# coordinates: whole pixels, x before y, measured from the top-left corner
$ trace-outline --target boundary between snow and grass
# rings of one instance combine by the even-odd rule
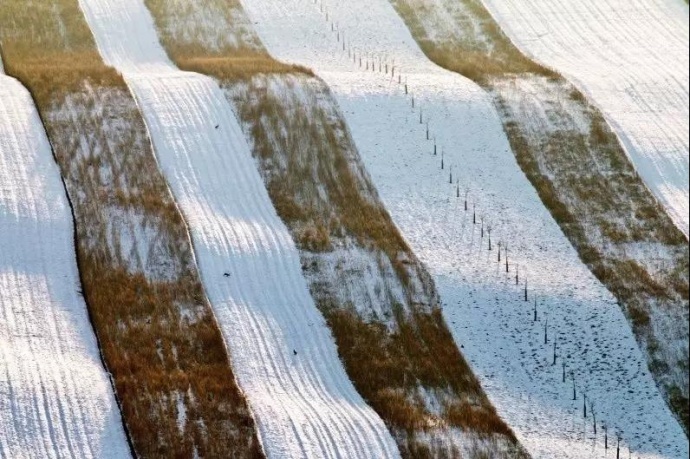
[[[88,305],[88,299],[82,293],[81,287],[77,292],[76,288],[83,285],[79,268],[79,258],[77,237],[76,222],[73,205],[67,191],[67,187],[63,178],[59,173],[59,169],[57,159],[53,150],[49,143],[42,125],[40,115],[33,104],[33,100],[29,92],[15,79],[5,75],[3,65],[4,59],[2,50],[0,47],[0,79],[12,80],[21,91],[25,92],[27,96],[25,100],[28,106],[25,107],[29,115],[26,119],[12,121],[18,123],[12,127],[19,129],[25,127],[22,122],[29,124],[34,124],[33,133],[25,142],[30,144],[30,139],[34,139],[41,145],[35,146],[37,151],[29,152],[25,152],[21,151],[15,152],[6,151],[6,153],[14,153],[18,156],[12,158],[12,162],[20,164],[35,157],[38,158],[49,150],[54,164],[54,169],[50,172],[54,172],[59,178],[64,195],[51,197],[58,202],[64,197],[69,209],[69,219],[71,226],[71,235],[73,243],[72,248],[72,254],[76,269],[67,269],[67,271],[75,271],[76,276],[74,280],[78,281],[78,285],[72,285],[75,289],[70,296],[78,305],[83,307],[86,313],[84,317],[73,316],[69,318],[70,325],[79,327],[82,318],[85,318],[88,325],[81,330],[88,336],[81,336],[86,339],[80,343],[78,338],[76,343],[70,343],[68,339],[64,336],[58,338],[65,341],[59,344],[59,348],[66,346],[74,346],[87,353],[94,351],[98,354],[100,369],[107,378],[109,385],[109,389],[104,395],[105,399],[112,397],[115,402],[115,406],[119,408],[115,414],[107,413],[107,416],[113,416],[118,418],[118,423],[121,428],[118,433],[110,431],[109,435],[114,436],[110,440],[117,441],[114,437],[122,434],[122,442],[127,444],[127,447],[120,448],[117,444],[101,445],[108,449],[107,456],[110,457],[120,457],[129,450],[132,457],[135,457],[133,447],[126,424],[121,415],[121,410],[120,401],[117,396],[112,376],[107,370],[107,367],[100,349],[100,343],[98,335],[94,332],[92,319]],[[41,194],[39,198],[51,201],[52,211],[55,211],[61,207],[52,200],[48,189],[53,180],[50,176],[46,177],[41,173],[46,171],[27,169],[28,176],[20,179],[27,180],[20,184],[27,187],[31,184],[27,179],[34,179],[38,176],[45,180],[43,192],[47,194]],[[64,440],[68,443],[69,454],[75,454],[73,445],[80,440],[84,443],[76,446],[81,452],[82,455],[87,453],[81,448],[85,448],[90,451],[93,446],[93,438],[91,438],[92,433],[82,432],[87,438],[78,438],[82,435],[80,433],[71,438],[71,432],[60,432],[65,436]],[[13,438],[21,448],[22,446],[22,451],[18,450],[4,451],[11,457],[27,454],[41,454],[30,445],[24,444],[25,438],[21,438],[21,432],[15,432],[20,438]],[[38,438],[34,439],[38,442],[52,449],[51,453],[58,454],[66,454],[58,444],[49,444],[55,439],[56,432],[49,433],[50,440]],[[82,412],[80,415],[82,421],[89,417],[94,424],[83,427],[89,430],[98,424],[92,415],[101,416],[105,413],[94,413],[86,414]],[[107,400],[84,400],[89,406],[87,409],[103,408],[102,403]],[[86,389],[84,393],[72,394],[59,403],[78,402],[75,398],[85,397]],[[52,267],[56,269],[62,269],[54,264],[56,260],[61,261],[59,255],[54,259],[48,260],[44,260],[42,264],[46,267]],[[33,254],[43,252],[40,246],[43,241],[31,241],[39,246],[26,247],[27,250],[31,250]],[[29,205],[35,208],[43,207],[34,202],[23,202],[21,203],[14,203],[21,207],[24,205]],[[7,421],[11,419],[16,424],[19,419],[12,419],[17,413],[12,413],[5,416],[0,416]],[[46,393],[44,386],[42,395],[45,399],[51,396],[57,397],[58,393]],[[23,419],[20,424],[26,427],[32,425],[32,420],[28,419]],[[89,385],[94,388],[94,380],[98,382],[98,375],[89,375],[92,379]],[[45,414],[52,418],[58,414],[48,408]],[[6,241],[21,247],[23,242],[19,238],[18,240]],[[65,282],[63,278],[62,282],[63,288],[70,289],[71,282]],[[59,351],[50,357],[60,359],[64,357]],[[12,292],[0,292],[9,296],[4,299],[8,301],[13,296]],[[66,410],[60,406],[59,411],[59,417],[63,417]],[[5,440],[9,440],[10,430],[4,432]],[[18,263],[15,269],[21,269],[21,260],[13,260]],[[70,406],[68,410],[80,410],[79,406]],[[79,354],[78,350],[74,349],[70,351],[73,358],[75,353]],[[41,384],[44,385],[43,378],[49,379],[49,375],[43,374]],[[48,310],[52,309],[55,305],[43,305]],[[102,452],[92,457],[106,457]],[[35,326],[40,327],[50,324],[36,323]],[[11,332],[9,321],[6,325],[8,333]],[[57,250],[54,248],[60,244],[51,244],[51,250]],[[25,343],[28,347],[32,347],[37,343]],[[7,101],[11,98],[8,90],[5,101]],[[68,311],[73,307],[67,305],[63,310]],[[12,181],[4,183],[7,186],[13,186]],[[17,99],[23,98],[23,94],[16,94]],[[48,401],[43,401],[46,406],[53,405]],[[38,335],[34,338],[41,338],[40,330],[37,330]],[[62,276],[69,279],[70,275],[65,275],[63,269]],[[57,231],[49,231],[50,235],[55,235]],[[42,359],[38,357],[34,360],[39,363]],[[31,258],[29,253],[25,253],[24,256]],[[5,382],[12,385],[12,379]],[[89,337],[93,337],[93,341],[89,343]],[[5,402],[13,403],[13,400],[5,400]],[[41,431],[41,427],[37,427],[35,431]],[[31,231],[27,230],[26,235],[30,235]],[[48,429],[53,430],[53,426],[48,426]],[[58,301],[54,298],[50,298],[51,301]],[[69,371],[69,369],[62,368],[63,371]],[[11,392],[17,391],[16,386]],[[26,304],[22,306],[27,307],[31,305]],[[70,427],[78,427],[75,425],[70,425]],[[0,146],[5,142],[0,141]],[[26,134],[23,131],[18,134]],[[23,389],[20,384],[19,390]],[[21,237],[18,233],[15,236]],[[55,345],[57,343],[47,343]],[[15,182],[14,185],[20,185]],[[10,265],[8,269],[13,268]],[[6,142],[10,142],[6,138]],[[53,294],[57,292],[50,292]]]
[[[668,403],[687,432],[689,419],[688,406],[688,241],[645,185],[599,109],[592,105],[582,93],[559,74],[527,59],[508,39],[479,0],[464,0],[460,2],[435,1],[425,9],[418,9],[410,0],[391,0],[425,53],[439,65],[468,77],[487,90],[492,97],[518,162],[545,204],[584,262],[601,282],[616,296],[633,330],[650,368]],[[679,355],[674,349],[684,343],[686,351]]]
[[[395,228],[364,169],[339,108],[325,84],[305,68],[278,63],[266,53],[238,1],[205,0],[180,8],[173,1],[146,0],[168,53],[181,68],[213,76],[218,81],[239,118],[277,212],[286,223],[300,251],[302,265],[315,300],[333,332],[340,356],[357,389],[386,422],[404,456],[415,457],[487,454],[493,457],[517,457],[520,449],[512,433],[497,416],[453,340],[441,316],[434,283]]]
[[[529,448],[544,457],[590,457],[595,445],[604,454],[603,438],[591,438],[590,419],[584,424],[567,395],[563,399],[561,374],[542,359],[543,348],[533,336],[542,323],[525,320],[522,293],[516,298],[509,278],[493,263],[475,263],[477,258],[488,262],[487,237],[480,238],[480,217],[475,227],[463,212],[458,185],[470,186],[472,197],[492,219],[499,237],[511,243],[511,274],[518,262],[522,277],[525,265],[530,276],[530,289],[543,293],[550,317],[559,328],[559,358],[567,355],[568,367],[578,375],[578,383],[589,384],[588,395],[617,427],[625,429],[625,438],[637,452],[652,458],[658,452],[683,458],[687,452],[680,429],[659,394],[623,314],[608,291],[587,270],[518,167],[488,94],[467,80],[428,63],[388,1],[351,2],[243,1],[244,5],[269,50],[279,58],[311,67],[329,83],[343,109],[365,162],[397,223],[422,259],[427,262],[436,277],[444,303],[444,314],[475,365],[489,393]],[[409,79],[412,94],[397,80],[401,68]],[[425,137],[424,120],[432,122]],[[617,390],[622,385],[630,385],[629,391]]]
[[[537,0],[499,1],[483,0],[485,6],[517,48],[534,60],[559,72],[583,93],[604,116],[642,180],[684,235],[688,238],[689,164],[688,160],[690,119],[688,104],[689,87],[688,10],[675,0],[584,0],[580,2]]]
[[[233,368],[255,414],[263,447],[268,456],[285,457],[309,456],[397,457],[397,449],[383,422],[362,400],[343,370],[331,335],[310,296],[300,268],[299,255],[286,228],[278,218],[251,157],[251,153],[231,108],[217,84],[208,77],[179,70],[172,65],[158,43],[152,19],[141,0],[81,0],[80,4],[94,33],[100,51],[107,62],[113,64],[122,72],[144,115],[158,160],[188,221],[203,281],[233,356]]]
[[[143,122],[122,78],[102,63],[89,30],[75,0],[55,0],[51,2],[4,2],[0,4],[0,32],[6,69],[24,82],[31,92],[44,123],[55,158],[60,167],[75,218],[76,244],[80,277],[101,352],[112,375],[125,422],[137,454],[143,456],[187,454],[262,456],[251,415],[231,372],[224,343],[198,279],[186,227],[157,166]]]

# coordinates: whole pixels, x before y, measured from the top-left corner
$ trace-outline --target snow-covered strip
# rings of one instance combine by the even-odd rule
[[[110,382],[100,360],[96,339],[89,321],[85,303],[79,292],[80,287],[75,255],[73,221],[58,168],[53,159],[49,143],[29,93],[19,82],[0,73],[0,458],[129,458],[129,450]]]
[[[687,4],[680,0],[482,0],[516,45],[542,63],[562,73],[571,80],[601,108],[622,142],[642,178],[666,208],[673,220],[687,236],[689,228],[689,134],[690,125],[689,90],[689,14]]]
[[[256,417],[261,441],[268,457],[398,457],[398,451],[383,422],[355,391],[340,362],[333,339],[322,316],[316,308],[301,272],[299,255],[287,229],[276,214],[239,125],[220,88],[208,77],[179,71],[170,64],[156,37],[152,19],[140,0],[79,0],[105,61],[122,71],[144,115],[159,163],[188,222],[203,283],[229,348],[234,371]]]
[[[683,458],[688,454],[687,439],[659,393],[627,322],[613,298],[582,263],[517,165],[489,97],[468,80],[433,65],[427,60],[387,0],[241,0],[269,53],[280,59],[309,66],[328,83],[339,102],[360,153],[389,211],[412,247],[435,277],[444,306],[444,316],[496,408],[535,458],[589,458],[605,456],[603,422],[608,426],[608,446],[615,448],[616,434],[621,434],[624,455],[629,445],[637,458]],[[509,274],[497,261],[497,241],[509,242]],[[539,293],[538,322],[533,321],[532,301],[524,302],[525,275],[528,279],[528,299]],[[582,391],[587,391],[589,416],[584,419]],[[594,403],[598,430],[594,435],[590,402]],[[552,365],[553,342],[557,334],[557,365]],[[573,401],[571,371],[574,376],[578,400]],[[472,206],[477,205],[477,225],[472,224]],[[566,363],[567,383],[562,382],[562,362]],[[492,250],[488,251],[488,227],[491,226]],[[468,211],[464,211],[464,195],[468,189]],[[521,274],[515,286],[516,264]],[[545,325],[549,342],[543,345]],[[434,137],[438,146],[434,157]]]

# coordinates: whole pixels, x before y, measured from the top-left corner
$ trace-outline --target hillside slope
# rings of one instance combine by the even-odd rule
[[[222,336],[201,286],[187,229],[153,155],[150,139],[134,99],[120,76],[100,59],[92,36],[76,0],[27,0],[20,2],[0,2],[0,38],[7,71],[18,78],[31,91],[62,174],[75,216],[77,256],[84,296],[108,371],[112,374],[123,417],[135,451],[139,457],[202,456],[262,457],[252,417],[231,371]]]
[[[589,0],[576,2],[544,0],[482,0],[494,17],[515,44],[534,59],[562,73],[599,106],[620,139],[640,175],[650,189],[667,209],[675,224],[688,236],[689,220],[690,77],[689,22],[688,8],[678,0]]]
[[[602,418],[611,435],[621,434],[624,444],[642,457],[682,457],[688,452],[684,436],[660,395],[624,317],[613,298],[584,265],[517,165],[490,96],[469,81],[429,63],[388,1],[311,2],[307,0],[273,1],[245,0],[241,2],[270,53],[283,61],[309,66],[328,83],[341,108],[366,167],[391,214],[415,253],[427,264],[438,286],[446,319],[495,406],[534,457],[604,457]],[[582,418],[583,388],[596,410],[597,435],[592,431],[592,417]],[[498,242],[509,245],[509,274],[497,260]],[[533,293],[539,294],[538,321],[532,320]],[[553,337],[557,336],[557,365],[552,365]],[[573,402],[571,373],[575,382],[578,397]],[[563,384],[561,363],[565,363],[568,381]],[[528,302],[524,302],[525,274],[528,280]],[[547,331],[547,345],[542,344],[544,327]],[[492,250],[487,245],[491,226]],[[476,225],[472,220],[476,205]]]
[[[283,64],[270,57],[252,30],[252,25],[237,1],[203,0],[182,7],[174,1],[146,0],[167,51],[179,66],[215,77],[241,123],[273,203],[296,242],[311,294],[333,333],[343,363],[357,390],[387,424],[404,458],[472,457],[485,454],[491,457],[524,457],[524,449],[518,444],[512,432],[498,416],[453,340],[440,312],[436,288],[431,277],[395,228],[364,168],[339,107],[327,86],[307,69]]]
[[[141,0],[79,0],[104,59],[122,72],[144,115],[159,163],[188,222],[203,282],[232,356],[233,368],[256,418],[263,449],[268,457],[397,457],[399,451],[380,418],[365,404],[348,379],[338,358],[332,336],[309,294],[301,269],[298,253],[288,231],[277,216],[253,162],[250,151],[238,123],[223,94],[214,81],[202,75],[179,71],[169,61],[158,41],[150,14]]]
[[[519,165],[585,264],[617,299],[648,362],[648,366],[668,403],[687,431],[690,418],[688,407],[689,374],[688,241],[647,187],[600,110],[579,90],[563,77],[525,57],[510,41],[478,0],[436,0],[422,4],[414,0],[393,0],[394,5],[427,55],[440,65],[473,79],[491,95]]]
[[[0,457],[15,458],[50,457],[97,458],[125,458],[130,454],[121,419],[108,375],[104,369],[83,298],[77,268],[72,214],[52,151],[29,92],[15,79],[5,76],[0,62],[0,369]]]

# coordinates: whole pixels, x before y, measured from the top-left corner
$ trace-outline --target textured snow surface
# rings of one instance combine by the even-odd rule
[[[621,140],[642,178],[665,207],[676,224],[688,236],[689,222],[689,138],[690,120],[689,89],[690,85],[689,68],[690,62],[688,5],[680,0],[483,0],[495,18],[518,47],[542,63],[562,73],[587,94],[602,110]]]
[[[231,353],[234,372],[256,417],[263,447],[269,457],[396,457],[398,453],[394,442],[381,420],[357,394],[340,363],[330,331],[314,304],[302,275],[298,252],[286,228],[276,215],[238,123],[222,92],[211,78],[177,70],[168,60],[157,39],[152,19],[140,0],[79,0],[105,61],[122,71],[141,108],[150,133],[159,163],[188,222],[203,283]]]
[[[124,458],[130,455],[111,385],[100,361],[96,340],[89,322],[85,303],[79,294],[80,287],[75,255],[72,218],[58,168],[53,159],[49,143],[28,91],[17,81],[4,75],[0,66],[0,458]]]
[[[427,60],[387,0],[314,1],[310,0],[241,0],[269,51],[277,58],[309,66],[328,83],[337,98],[364,161],[390,213],[417,255],[425,262],[437,281],[448,325],[499,412],[535,458],[579,458],[606,457],[601,421],[609,425],[609,457],[615,454],[615,434],[622,435],[622,455],[627,458],[629,445],[637,458],[687,458],[688,440],[661,398],[627,322],[615,300],[582,263],[518,167],[489,97],[468,80],[434,66]],[[497,241],[509,242],[510,274],[497,261]],[[599,429],[593,433],[591,406],[584,419],[582,390],[594,404]],[[492,251],[488,251],[488,232],[481,238],[481,219],[492,226]],[[539,295],[538,322],[533,322],[532,299],[535,292]],[[557,365],[552,365],[553,341],[557,334]],[[437,137],[437,156],[433,156],[434,140],[426,140],[426,121],[431,139]],[[528,277],[529,302],[524,302],[524,276]],[[577,400],[572,401],[572,370],[577,388]],[[562,360],[566,362],[567,382],[562,384]],[[472,225],[472,207],[477,204],[477,225]],[[469,212],[464,212],[465,189],[469,196]],[[410,93],[397,80],[400,71]],[[515,285],[516,263],[520,270],[519,285]],[[548,325],[548,343],[544,345],[544,325]]]

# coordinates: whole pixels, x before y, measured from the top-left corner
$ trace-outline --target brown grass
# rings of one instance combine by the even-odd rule
[[[204,457],[262,457],[252,418],[243,396],[235,383],[222,337],[204,295],[195,266],[185,224],[156,165],[143,122],[121,76],[103,64],[75,0],[35,1],[9,1],[0,2],[0,38],[7,73],[18,78],[30,89],[42,117],[73,206],[76,221],[78,260],[84,294],[108,369],[112,373],[127,429],[139,457],[192,457],[194,450]],[[155,236],[153,241],[137,240],[150,253],[140,260],[121,249],[118,241],[125,236],[129,224],[138,224]],[[177,397],[187,408],[187,424],[182,432],[177,427]]]
[[[688,242],[643,183],[599,110],[589,104],[586,97],[559,75],[534,63],[515,48],[478,0],[462,0],[463,16],[455,19],[464,39],[454,38],[440,44],[429,39],[420,17],[425,12],[410,0],[391,0],[428,57],[439,65],[467,76],[485,88],[492,95],[518,163],[537,191],[541,199],[592,272],[617,297],[642,347],[646,348],[652,373],[687,432],[689,427],[687,390],[678,389],[687,382],[669,382],[663,371],[662,356],[674,354],[659,352],[667,343],[658,343],[650,321],[650,308],[659,307],[680,318],[688,316]],[[526,113],[517,113],[510,102],[510,92],[503,92],[519,79],[534,81],[540,78],[550,91],[543,90],[537,95],[521,94],[534,108],[542,104],[551,109],[546,123],[560,127],[536,133],[524,119]],[[671,260],[672,268],[659,271],[653,265],[655,260],[634,261],[625,253],[625,244],[639,242],[661,247]],[[581,132],[570,116],[573,110],[583,113],[590,123],[589,132]],[[539,110],[534,110],[525,117],[540,118]],[[462,25],[479,24],[479,29]]]
[[[479,436],[491,435],[510,446],[512,452],[502,457],[527,457],[513,434],[496,413],[455,344],[438,309],[435,288],[429,275],[412,253],[379,200],[374,188],[362,166],[345,124],[327,87],[307,69],[281,64],[270,57],[242,20],[243,14],[238,1],[206,0],[194,4],[219,16],[233,11],[227,29],[199,31],[184,40],[169,32],[171,24],[186,14],[178,14],[173,4],[158,0],[146,0],[156,22],[164,47],[179,67],[213,76],[225,90],[248,137],[275,208],[288,227],[300,250],[305,270],[320,270],[319,253],[328,252],[336,245],[343,247],[355,246],[388,259],[396,279],[405,287],[406,305],[396,304],[392,298],[386,306],[391,310],[392,331],[384,320],[365,319],[354,313],[350,304],[342,304],[330,291],[338,286],[312,283],[311,290],[334,335],[341,359],[356,388],[388,425],[405,457],[458,457],[446,451],[435,450],[419,435],[456,426]],[[204,45],[204,34],[231,34],[235,27],[241,27],[249,43],[212,50]],[[416,392],[420,386],[442,393],[448,404],[447,413],[439,416],[429,411]],[[275,83],[282,88],[271,92],[270,83]],[[386,276],[386,269],[382,268],[373,275]],[[371,274],[360,273],[362,281]]]
[[[186,0],[143,0],[153,15],[164,46],[179,68],[213,76],[224,82],[245,81],[257,74],[293,74],[298,73],[313,75],[311,70],[301,66],[285,64],[270,57],[254,34],[250,24],[245,17],[238,0],[203,0],[203,4],[190,5]],[[229,28],[222,29],[200,22],[193,22],[195,11],[206,11],[205,17],[214,16],[222,19]],[[236,41],[232,41],[223,36],[227,31],[233,31]],[[206,42],[210,37],[214,39],[213,48]],[[241,11],[237,16],[233,11]]]

